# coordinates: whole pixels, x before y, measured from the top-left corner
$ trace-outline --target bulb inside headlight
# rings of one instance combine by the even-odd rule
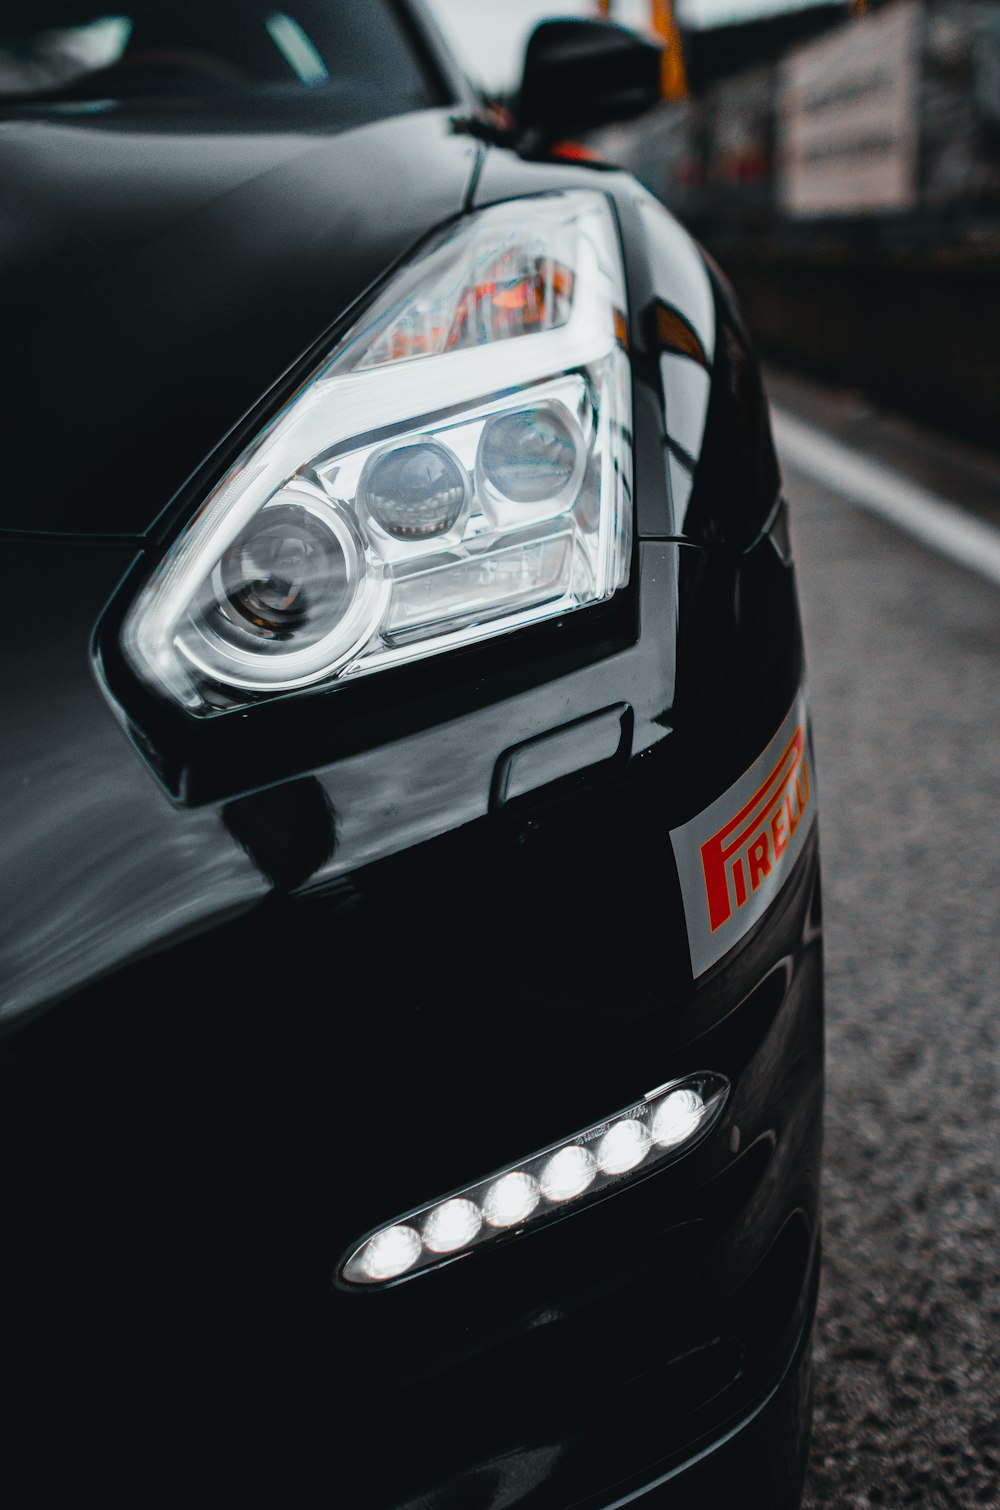
[[[195,713],[217,712],[267,693],[356,677],[581,608],[609,597],[627,581],[631,538],[631,417],[621,254],[608,203],[596,192],[576,191],[499,205],[460,220],[404,269],[236,462],[167,555],[126,618],[123,645],[136,671]]]

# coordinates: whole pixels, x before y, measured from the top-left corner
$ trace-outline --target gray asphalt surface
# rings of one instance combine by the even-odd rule
[[[825,1262],[817,1331],[817,1401],[807,1507],[1000,1506],[1000,1090],[1000,944],[1000,593],[786,468],[806,633],[821,798],[828,978],[828,1074],[825,1185]]]

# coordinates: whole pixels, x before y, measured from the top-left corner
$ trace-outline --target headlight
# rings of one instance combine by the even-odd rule
[[[259,695],[348,679],[537,622],[608,598],[628,580],[631,529],[631,405],[621,253],[608,204],[598,193],[571,192],[500,205],[459,221],[400,272],[303,386],[246,449],[169,552],[125,620],[124,645],[135,670],[196,714],[242,704]]]

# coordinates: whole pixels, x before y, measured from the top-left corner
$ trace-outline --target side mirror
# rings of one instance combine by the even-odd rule
[[[568,19],[543,21],[534,30],[527,44],[517,117],[521,132],[543,132],[546,136],[560,135],[629,119],[646,111],[661,100],[661,49],[630,30],[603,20]]]

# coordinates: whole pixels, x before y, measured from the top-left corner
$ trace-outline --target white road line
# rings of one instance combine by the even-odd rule
[[[780,408],[772,408],[778,452],[791,466],[853,503],[885,519],[945,557],[1000,586],[1000,531],[973,517],[960,508],[908,479],[889,467],[869,459]]]

